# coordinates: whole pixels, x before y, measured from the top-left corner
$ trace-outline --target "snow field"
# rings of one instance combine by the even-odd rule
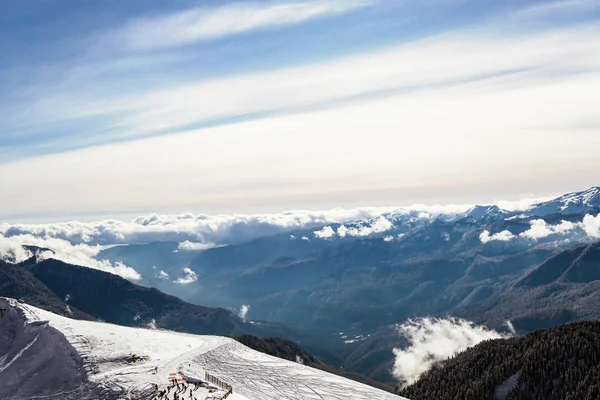
[[[196,335],[167,331],[125,327],[111,324],[70,319],[27,305],[13,301],[12,305],[20,308],[26,316],[28,322],[45,321],[62,333],[83,358],[89,380],[116,393],[122,393],[123,398],[152,398],[157,384],[160,392],[169,386],[169,374],[175,374],[192,382],[203,381],[208,373],[231,385],[234,391],[227,400],[318,400],[345,400],[349,399],[364,400],[401,400],[399,396],[341,377],[296,363],[267,355],[253,350],[232,339],[218,336]],[[220,398],[226,393],[223,389],[210,394],[205,387],[192,392],[193,398],[203,400],[211,395]],[[180,400],[189,399],[189,388]],[[169,399],[173,399],[173,389],[171,389]]]

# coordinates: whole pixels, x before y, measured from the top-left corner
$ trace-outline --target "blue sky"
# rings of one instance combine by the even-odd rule
[[[4,0],[0,6],[0,150],[1,218],[34,218],[39,215],[117,215],[147,211],[246,212],[298,208],[442,202],[490,201],[501,197],[562,192],[594,184],[600,122],[595,104],[600,104],[600,28],[600,0],[519,1],[404,0],[283,1],[44,1]]]

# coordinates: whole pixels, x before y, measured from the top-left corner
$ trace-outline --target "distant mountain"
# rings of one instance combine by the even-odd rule
[[[545,217],[553,214],[568,215],[576,215],[590,213],[596,213],[600,212],[600,187],[593,187],[584,191],[566,194],[555,199],[537,204],[523,214],[527,216]]]
[[[299,344],[326,362],[349,371],[359,372],[381,381],[391,382],[392,349],[403,344],[390,326],[415,316],[444,316],[449,314],[498,328],[511,320],[519,333],[588,318],[600,318],[600,274],[598,246],[580,225],[584,216],[600,213],[599,188],[592,188],[534,205],[527,211],[508,211],[492,205],[479,205],[460,213],[438,214],[408,210],[398,210],[372,219],[299,230],[198,252],[183,252],[175,242],[141,244],[115,247],[101,252],[96,258],[125,262],[144,274],[143,284],[159,288],[192,303],[235,310],[248,306],[248,319],[268,321],[293,327]],[[181,285],[174,282],[184,268],[190,268],[198,277],[197,282]],[[223,318],[232,330],[251,328],[244,320]],[[52,286],[61,282],[58,278],[55,283],[43,282],[60,300],[68,292]],[[122,311],[125,319],[132,319],[146,306],[137,306]],[[140,321],[148,322],[151,315],[165,315],[154,309],[140,315]],[[168,325],[191,329],[181,321],[176,324],[169,320]],[[96,318],[95,310],[78,308]],[[168,279],[159,278],[160,270],[168,274]]]
[[[220,271],[212,275],[205,269],[206,285],[198,293],[195,302],[207,301],[233,307],[237,304],[249,304],[252,318],[270,320],[312,332],[340,355],[339,363],[327,357],[328,362],[382,381],[393,381],[389,371],[393,360],[392,349],[400,344],[396,334],[386,327],[414,316],[451,314],[499,328],[510,319],[520,333],[586,318],[600,318],[600,284],[598,243],[571,248],[568,244],[540,243],[534,246],[497,244],[483,245],[476,232],[471,232],[466,221],[445,222],[437,221],[405,235],[401,240],[364,239],[338,243],[315,253],[229,270]],[[309,338],[303,338],[302,345],[321,357],[325,357]],[[356,342],[346,343],[337,336],[337,332],[360,337]],[[558,271],[553,275],[542,272],[552,263]]]
[[[183,250],[179,249],[179,243],[175,242],[151,242],[153,243],[141,244],[121,245],[108,248],[103,250],[97,254],[96,258],[100,260],[106,259],[112,263],[121,262],[135,269],[138,273],[142,275],[142,279],[135,283],[145,286],[154,287],[171,294],[178,294],[185,289],[181,285],[177,285],[172,282],[183,275],[183,268],[202,252],[198,250]]]
[[[9,297],[22,300],[40,307],[52,312],[63,315],[71,315],[75,318],[81,319],[94,320],[95,318],[84,312],[74,307],[71,307],[69,312],[64,299],[60,297],[34,276],[30,268],[1,261],[0,259],[0,296]]]
[[[472,222],[476,222],[483,219],[490,220],[495,220],[503,216],[510,214],[510,212],[505,210],[500,209],[498,206],[494,205],[483,206],[477,205],[466,212],[463,217],[464,218]]]
[[[466,400],[496,399],[509,400],[529,400],[596,399],[600,398],[600,321],[568,324],[544,331],[537,331],[520,338],[491,340],[481,343],[434,367],[423,375],[418,381],[407,387],[398,389],[399,394],[413,400],[453,400],[457,399]]]
[[[250,324],[225,309],[204,307],[187,303],[175,297],[162,293],[156,289],[138,286],[118,276],[94,269],[66,264],[61,261],[50,259],[38,263],[32,259],[19,265],[4,263],[0,266],[0,296],[22,299],[31,304],[65,316],[83,319],[95,319],[127,326],[147,326],[200,334],[217,334],[224,335],[247,334],[275,336],[289,336],[289,332],[284,328],[274,324],[262,323]]]

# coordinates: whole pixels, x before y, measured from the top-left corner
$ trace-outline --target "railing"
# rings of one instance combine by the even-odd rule
[[[227,391],[226,395],[222,398],[225,399],[232,393],[233,393],[233,387],[229,384],[223,381],[217,377],[212,375],[207,372],[205,372],[205,380],[221,388],[222,389]]]

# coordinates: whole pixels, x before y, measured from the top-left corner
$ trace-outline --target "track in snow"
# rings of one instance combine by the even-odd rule
[[[234,393],[227,400],[343,400],[388,400],[401,400],[399,396],[332,374],[257,352],[227,337],[193,335],[167,331],[132,328],[97,322],[71,320],[31,306],[19,304],[13,300],[5,300],[11,309],[13,324],[22,326],[24,331],[13,338],[14,348],[0,345],[0,369],[22,349],[18,359],[24,365],[36,356],[32,351],[42,341],[46,349],[62,346],[69,355],[66,360],[63,354],[46,354],[46,362],[54,372],[63,369],[63,374],[78,377],[74,381],[59,387],[49,387],[44,391],[30,394],[38,397],[0,396],[3,400],[24,398],[53,400],[92,399],[152,398],[157,384],[160,391],[167,388],[169,374],[174,373],[191,380],[204,380],[206,372],[233,386]],[[13,366],[8,366],[0,375],[18,379]],[[205,388],[193,392],[195,399],[203,399],[209,394]],[[0,334],[6,325],[0,320]],[[40,336],[30,345],[36,334]]]

